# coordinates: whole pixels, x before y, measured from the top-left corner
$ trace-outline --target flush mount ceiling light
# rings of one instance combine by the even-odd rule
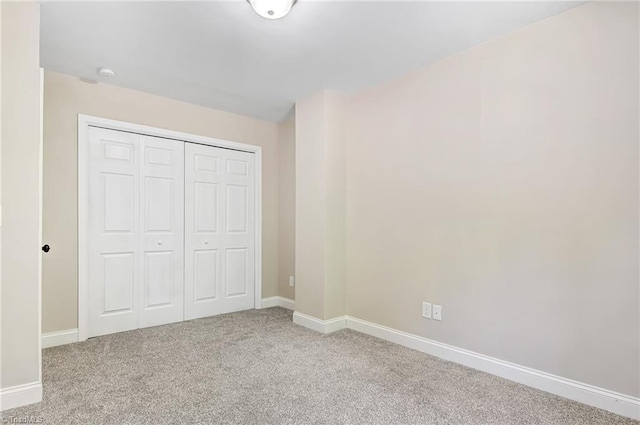
[[[247,0],[251,5],[255,12],[266,19],[278,19],[287,15],[297,0]]]

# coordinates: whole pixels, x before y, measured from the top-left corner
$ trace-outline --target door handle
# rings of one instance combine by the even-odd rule
[[[45,251],[43,252],[48,253],[50,250],[50,246],[47,244],[46,244],[42,247],[42,251]]]

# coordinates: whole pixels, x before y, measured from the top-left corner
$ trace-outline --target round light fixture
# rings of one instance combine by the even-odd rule
[[[102,68],[98,68],[97,72],[99,76],[107,78],[110,78],[115,76],[115,71],[112,70],[112,69],[101,67]]]
[[[297,0],[247,0],[251,5],[255,12],[266,19],[278,19],[287,15]]]

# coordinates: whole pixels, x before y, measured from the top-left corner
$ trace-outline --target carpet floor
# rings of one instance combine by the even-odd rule
[[[30,417],[32,422],[70,424],[328,424],[416,424],[542,424],[583,425],[594,424],[623,425],[640,423],[628,419],[349,330],[323,335],[293,324],[290,312],[280,308],[241,312],[94,338],[84,342],[46,349],[43,353],[44,401],[40,403],[3,412],[2,424]]]

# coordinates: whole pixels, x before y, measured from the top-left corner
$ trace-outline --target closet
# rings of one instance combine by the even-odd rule
[[[87,212],[88,298],[87,337],[95,336],[254,308],[255,242],[255,157],[253,153],[96,127],[88,127],[88,208]]]

